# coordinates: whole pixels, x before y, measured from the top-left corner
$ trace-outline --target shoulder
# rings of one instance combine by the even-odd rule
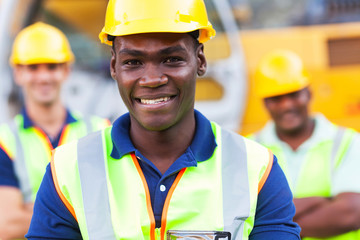
[[[276,157],[274,159],[272,168],[261,190],[258,195],[256,213],[254,227],[253,231],[251,232],[250,239],[300,239],[299,236],[300,229],[298,225],[292,221],[295,213],[295,207],[293,203],[293,197],[285,176],[277,162]]]
[[[20,125],[18,116],[16,118],[11,121],[4,123],[0,125],[0,147],[8,154],[10,158],[13,158],[15,154],[16,148],[16,139],[15,134],[18,130]]]
[[[250,139],[244,137],[234,132],[222,128],[221,140],[221,144],[224,151],[231,153],[232,157],[237,156],[246,156],[247,162],[247,168],[249,173],[249,177],[255,181],[253,182],[258,182],[260,179],[259,186],[260,189],[269,174],[273,164],[273,155],[271,151],[267,148],[256,142]]]

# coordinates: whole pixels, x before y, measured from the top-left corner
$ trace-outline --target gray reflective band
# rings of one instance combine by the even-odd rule
[[[337,154],[341,145],[343,138],[343,137],[345,134],[346,129],[342,127],[338,127],[338,129],[337,131],[334,139],[332,148],[331,153],[331,166],[333,170],[335,169],[336,159]]]
[[[242,239],[244,228],[244,222],[250,214],[250,202],[247,163],[247,156],[246,147],[243,138],[235,133],[222,129],[221,136],[222,144],[221,142],[222,152],[222,174],[223,196],[224,221],[225,231],[230,231],[232,234],[232,239]]]
[[[81,185],[86,223],[89,239],[95,239],[112,240],[116,239],[115,236],[111,220],[111,212],[110,208],[106,174],[104,154],[102,140],[102,132],[98,131],[89,135],[86,137],[79,140],[77,147],[78,165]]]
[[[33,193],[32,192],[32,188],[30,184],[30,180],[28,171],[26,167],[26,165],[24,151],[20,138],[19,133],[18,127],[15,121],[15,120],[10,123],[9,122],[9,127],[14,136],[15,140],[16,148],[15,159],[13,159],[14,163],[15,172],[17,177],[19,181],[20,188],[24,199],[24,202],[28,202],[33,201],[32,197]]]
[[[94,131],[91,129],[93,129],[92,125],[91,118],[90,116],[85,116],[83,119],[84,122],[86,127],[86,135]]]
[[[256,133],[255,136],[254,140],[259,143],[261,142],[261,138],[260,133]]]

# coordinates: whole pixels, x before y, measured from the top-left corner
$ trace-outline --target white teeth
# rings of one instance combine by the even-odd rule
[[[162,98],[152,99],[140,99],[141,103],[146,104],[157,104],[162,102],[169,101],[170,99],[170,97],[160,97]]]

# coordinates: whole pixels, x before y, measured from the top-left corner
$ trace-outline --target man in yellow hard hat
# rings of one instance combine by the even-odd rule
[[[231,239],[245,240],[276,239],[290,240],[299,239],[299,227],[291,220],[295,211],[290,190],[285,177],[272,153],[258,144],[222,128],[218,124],[211,122],[194,109],[196,77],[206,74],[206,61],[203,44],[216,34],[208,20],[205,5],[202,0],[136,0],[110,0],[107,8],[105,26],[100,34],[101,41],[112,45],[110,67],[111,76],[117,81],[120,94],[129,111],[114,122],[113,127],[60,147],[55,152],[37,196],[31,225],[27,235],[28,239],[183,239]]]
[[[58,29],[42,22],[38,22],[25,28],[17,35],[13,45],[12,54],[10,58],[10,63],[13,67],[14,79],[17,85],[23,90],[24,102],[24,107],[21,113],[16,116],[12,122],[0,125],[0,239],[8,239],[23,238],[29,228],[35,197],[50,158],[51,152],[55,147],[71,140],[84,136],[89,132],[100,129],[110,125],[108,120],[103,119],[93,116],[84,118],[79,114],[68,110],[61,101],[60,96],[61,87],[70,73],[70,65],[75,59],[65,35]]]
[[[272,119],[263,129],[251,136],[260,143],[271,149],[278,158],[280,164],[286,175],[295,198],[296,214],[294,219],[302,229],[301,236],[305,239],[338,239],[351,240],[360,239],[360,183],[360,175],[357,171],[360,167],[360,135],[353,130],[334,125],[321,114],[310,115],[309,107],[311,96],[309,77],[299,56],[290,50],[277,49],[265,55],[258,65],[255,82],[258,94],[263,100],[264,104]]]

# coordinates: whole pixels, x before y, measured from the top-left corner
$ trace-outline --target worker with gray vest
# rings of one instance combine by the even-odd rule
[[[52,150],[59,145],[84,136],[88,133],[111,125],[108,120],[93,116],[86,117],[77,112],[73,112],[66,108],[60,98],[61,87],[70,74],[71,63],[75,60],[66,36],[58,29],[42,22],[37,22],[23,29],[15,38],[10,59],[10,63],[13,69],[15,83],[22,89],[24,100],[24,106],[21,112],[11,121],[0,126],[0,239],[14,239],[23,238],[28,230],[33,210],[33,204],[48,163],[50,162]]]
[[[203,43],[215,36],[215,31],[209,21],[203,0],[136,0],[110,0],[107,7],[105,25],[99,36],[102,42],[111,46],[110,73],[118,85],[120,94],[129,112],[116,120],[113,126],[57,148],[46,173],[35,202],[34,213],[27,239],[182,239],[291,240],[299,239],[299,227],[292,220],[295,211],[290,190],[285,177],[273,154],[266,148],[233,132],[224,129],[214,122],[210,121],[194,108],[196,78],[205,74],[207,66]]]
[[[261,130],[250,137],[272,150],[277,157],[280,165],[285,173],[293,193],[296,212],[294,220],[302,227],[301,235],[303,239],[312,239],[351,240],[360,239],[360,178],[360,135],[354,130],[333,124],[322,114],[310,114],[311,90],[310,77],[301,59],[295,52],[285,49],[275,49],[264,56],[260,62],[256,74],[255,85],[258,96],[262,98],[265,106],[272,119]]]

